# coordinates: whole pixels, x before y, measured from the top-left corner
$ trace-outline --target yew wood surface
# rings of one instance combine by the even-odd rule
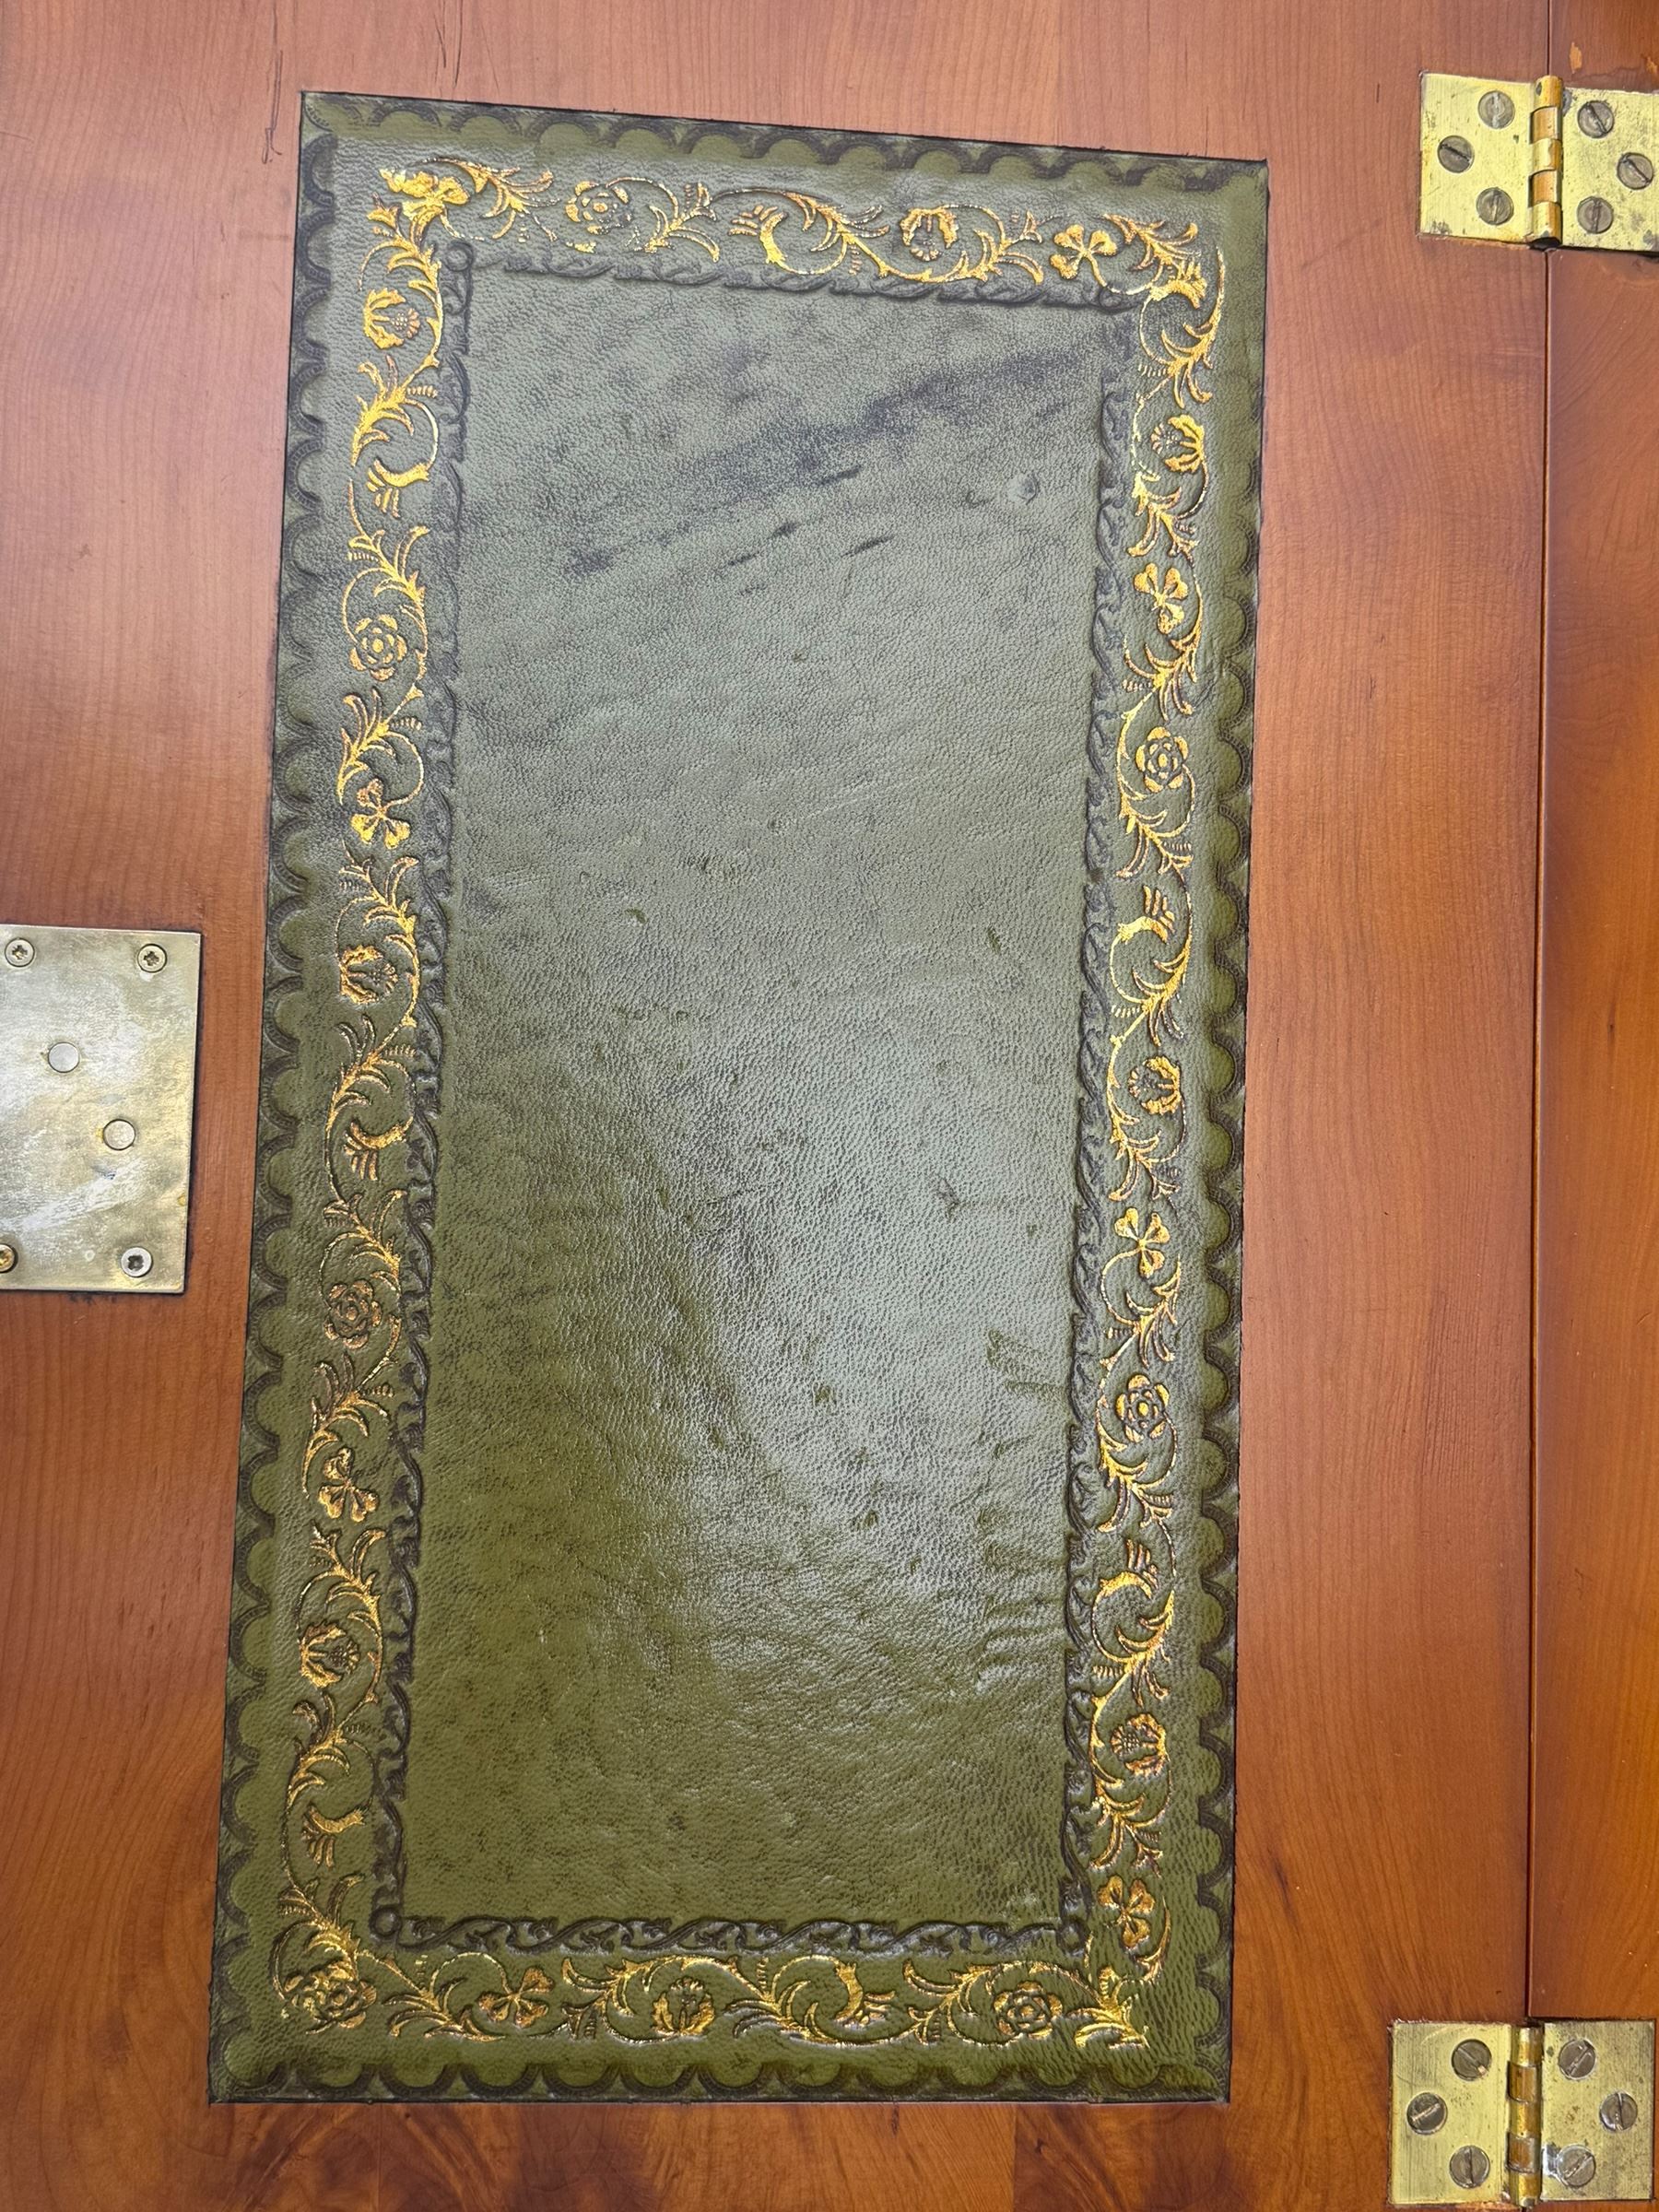
[[[1659,354],[1659,265],[1641,258],[1571,253],[1551,262],[1545,795],[1541,955],[1535,1747],[1531,2006],[1543,2014],[1659,2018],[1659,422],[1649,366]],[[1648,0],[1557,0],[1551,66],[1580,84],[1659,91],[1659,20]]]
[[[1416,238],[1415,76],[1422,65],[1530,77],[1545,39],[1544,0],[33,0],[10,15],[0,130],[11,197],[5,255],[0,903],[23,920],[197,926],[206,934],[192,1283],[183,1300],[0,1298],[0,2205],[41,2212],[528,2212],[528,2207],[1003,2212],[1372,2206],[1385,2193],[1386,2025],[1394,2015],[1511,2014],[1524,2000],[1528,1391],[1544,268],[1536,258]],[[1226,2108],[215,2108],[206,2103],[205,2045],[229,1556],[255,1090],[263,857],[299,88],[376,90],[1267,157],[1273,207],[1249,1059],[1236,2065]],[[1630,783],[1610,783],[1601,832],[1624,869],[1653,865]],[[1631,955],[1629,1007],[1653,990]]]

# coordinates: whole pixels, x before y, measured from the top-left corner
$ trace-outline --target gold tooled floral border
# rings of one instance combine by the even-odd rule
[[[579,162],[526,171],[452,153],[382,171],[364,223],[358,282],[365,358],[338,509],[348,563],[337,603],[342,712],[332,795],[339,841],[333,959],[340,1050],[321,1135],[326,1193],[312,1420],[290,1473],[309,1521],[310,1568],[291,1605],[295,1736],[281,1821],[282,1893],[267,1976],[282,2018],[335,2055],[370,2027],[456,2054],[503,2040],[598,2041],[626,2061],[652,2042],[686,2055],[724,2033],[773,2036],[818,2053],[897,2043],[1011,2053],[1146,2051],[1146,1998],[1166,1966],[1171,1919],[1161,1843],[1175,1754],[1162,1718],[1179,1571],[1172,1513],[1182,1440],[1176,1377],[1185,1335],[1203,1328],[1207,1270],[1183,1288],[1182,1271],[1206,1256],[1205,1185],[1179,1171],[1194,1133],[1182,1041],[1195,928],[1190,888],[1201,759],[1189,739],[1207,634],[1195,528],[1211,487],[1206,418],[1226,288],[1224,260],[1199,228],[1117,212],[1050,229],[958,196],[853,208],[806,190],[679,181]],[[882,289],[1066,287],[1105,305],[1133,301],[1139,364],[1128,414],[1130,531],[1102,549],[1101,611],[1117,614],[1117,635],[1098,638],[1097,745],[1105,735],[1117,824],[1112,867],[1087,923],[1107,951],[1093,965],[1099,1022],[1084,1021],[1085,1079],[1104,1101],[1110,1173],[1097,1252],[1100,1336],[1092,1393],[1101,1512],[1082,1537],[1088,1577],[1073,1619],[1086,1669],[1087,1936],[1073,1957],[861,1959],[817,1945],[782,1956],[676,1947],[635,1956],[513,1958],[498,1946],[438,1943],[418,1956],[364,1909],[372,1893],[374,1734],[388,1691],[388,1539],[396,1512],[397,1427],[413,1390],[410,1203],[431,890],[423,862],[432,648],[423,550],[443,457],[446,290],[439,241],[471,235],[573,257],[689,256],[778,282],[852,271]]]

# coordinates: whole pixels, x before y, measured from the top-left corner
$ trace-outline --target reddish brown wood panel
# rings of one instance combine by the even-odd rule
[[[1509,2012],[1523,2001],[1527,1429],[1538,527],[1544,270],[1535,258],[1416,240],[1415,75],[1423,64],[1531,76],[1544,38],[1543,0],[1135,5],[1075,0],[743,0],[678,11],[663,0],[439,0],[420,12],[382,0],[136,0],[103,11],[38,0],[11,24],[3,124],[18,194],[6,232],[3,662],[8,679],[0,871],[10,912],[42,921],[180,924],[206,932],[193,1277],[183,1301],[0,1299],[7,1478],[0,1489],[0,1761],[8,1779],[0,1865],[10,1987],[0,2013],[0,2201],[36,2208],[526,2212],[528,2207],[973,2207],[1361,2206],[1383,2195],[1386,2022],[1397,2013]],[[208,2109],[204,2067],[224,1630],[253,1118],[264,833],[296,127],[301,85],[1267,156],[1273,215],[1250,1060],[1236,2086],[1227,2110]]]
[[[1530,2005],[1542,2014],[1659,2017],[1659,1524],[1653,1472],[1659,1453],[1659,422],[1644,365],[1659,347],[1659,265],[1639,258],[1570,253],[1552,261],[1540,1085],[1535,1853]],[[1659,25],[1645,0],[1569,0],[1558,8],[1552,66],[1578,84],[1659,90]]]

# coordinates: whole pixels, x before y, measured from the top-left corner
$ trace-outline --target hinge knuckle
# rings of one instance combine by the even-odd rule
[[[1505,2165],[1508,2200],[1522,2206],[1538,2200],[1542,2180],[1542,2030],[1534,2024],[1522,2024],[1514,2031],[1507,2076],[1509,2112]]]
[[[1535,83],[1529,135],[1528,241],[1534,243],[1559,242],[1562,234],[1561,202],[1561,122],[1564,93],[1560,77],[1547,75]]]

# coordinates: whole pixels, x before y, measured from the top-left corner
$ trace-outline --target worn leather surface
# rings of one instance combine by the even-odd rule
[[[1227,1761],[1243,735],[1259,382],[1260,172],[1035,156],[965,179],[972,150],[518,115],[317,103],[303,182],[274,838],[271,984],[231,1691],[214,2060],[218,2093],[1214,2093],[1225,2080]],[[1215,307],[1219,241],[1231,297],[1186,385],[1156,382],[1159,335]],[[798,195],[894,212],[830,265]],[[1207,1335],[1153,1312],[1177,1265],[1212,1304]],[[1144,716],[1124,675],[1191,640],[1188,661]],[[396,404],[365,416],[364,373]]]
[[[562,1918],[1029,1922],[1050,1911],[1063,1873],[1065,1514],[1083,830],[1078,644],[1089,622],[1094,320],[698,288],[663,315],[656,288],[517,283],[477,288],[472,345],[521,369],[474,379],[462,541],[459,782],[426,1463],[418,1700],[405,1811],[411,1908],[451,1919],[480,1907]],[[573,429],[563,394],[589,395]]]

